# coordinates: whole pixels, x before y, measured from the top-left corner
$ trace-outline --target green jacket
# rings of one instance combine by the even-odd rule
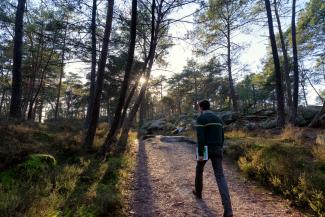
[[[216,114],[209,110],[207,110],[202,112],[202,113],[197,119],[196,132],[197,130],[197,138],[198,152],[199,156],[203,156],[204,146],[208,146],[208,152],[211,153],[215,152],[223,147],[224,139],[224,133],[223,124]]]

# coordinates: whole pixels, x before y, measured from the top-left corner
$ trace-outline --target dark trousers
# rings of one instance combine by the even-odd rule
[[[223,173],[222,159],[223,157],[222,151],[221,149],[216,152],[212,153],[209,153],[209,159],[211,160],[216,180],[218,186],[224,209],[226,215],[232,215],[232,210],[231,201],[227,184],[226,180]],[[204,167],[207,161],[197,161],[196,171],[195,184],[195,189],[198,194],[202,194],[203,182],[203,175]]]

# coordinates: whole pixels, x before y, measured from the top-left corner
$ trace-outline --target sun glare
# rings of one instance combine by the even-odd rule
[[[146,81],[147,80],[143,77],[141,77],[139,83],[140,81],[140,85],[143,85]]]

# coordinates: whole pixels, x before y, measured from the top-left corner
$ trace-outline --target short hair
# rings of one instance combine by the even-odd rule
[[[208,100],[204,99],[205,100],[201,100],[199,103],[200,108],[203,110],[209,110],[210,108],[210,104]]]

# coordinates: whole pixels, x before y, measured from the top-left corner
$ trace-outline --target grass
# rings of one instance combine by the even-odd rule
[[[136,133],[130,133],[129,142],[126,152],[122,154],[112,153],[104,163],[97,158],[95,154],[87,154],[82,151],[82,133],[80,125],[72,123],[62,125],[50,123],[31,127],[27,124],[15,125],[0,125],[0,134],[3,141],[0,146],[0,162],[6,163],[0,173],[0,216],[59,216],[63,217],[82,216],[127,216],[129,194],[127,190],[135,164],[135,150]],[[108,128],[107,124],[100,124],[95,143],[95,149],[99,147],[105,136]],[[15,161],[11,160],[14,155]]]
[[[246,132],[238,131],[227,132],[226,135],[228,145],[226,149],[226,154],[236,161],[239,167],[247,177],[258,181],[263,185],[277,193],[282,195],[286,198],[290,199],[291,203],[295,206],[311,212],[313,216],[325,216],[325,147],[316,145],[309,141],[308,143],[304,141],[305,135],[303,130],[291,127],[289,127],[283,130],[281,134],[272,136],[265,134],[259,135],[252,135]]]

